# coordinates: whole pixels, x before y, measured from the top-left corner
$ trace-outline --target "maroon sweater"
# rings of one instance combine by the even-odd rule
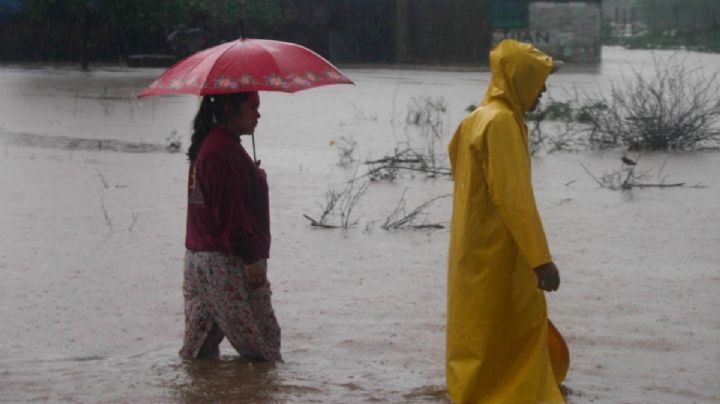
[[[246,265],[268,257],[271,239],[270,232],[268,187],[265,173],[250,157],[241,145],[239,137],[224,128],[217,126],[208,133],[195,160],[191,162],[188,183],[188,207],[186,237],[186,248],[193,251],[221,251],[237,254]]]

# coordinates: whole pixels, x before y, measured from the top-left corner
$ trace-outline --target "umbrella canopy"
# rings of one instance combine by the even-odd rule
[[[167,70],[164,74],[138,95],[138,97],[175,94],[209,95],[250,91],[278,91],[291,93],[324,85],[353,83],[328,61],[311,50],[293,43],[260,39],[238,39],[199,52],[179,62]]]

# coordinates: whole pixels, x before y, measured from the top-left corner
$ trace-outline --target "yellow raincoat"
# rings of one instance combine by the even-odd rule
[[[532,269],[551,260],[544,230],[537,210],[531,183],[531,168],[524,114],[537,98],[552,68],[552,59],[528,44],[505,39],[490,54],[492,77],[483,103],[461,123],[449,145],[449,151],[455,183],[449,259],[446,370],[449,395],[457,403],[565,403],[553,374],[548,349],[548,324],[546,302]]]

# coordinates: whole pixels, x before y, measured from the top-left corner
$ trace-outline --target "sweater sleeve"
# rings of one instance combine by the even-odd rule
[[[206,156],[202,182],[205,187],[205,194],[209,197],[212,208],[212,213],[220,227],[220,239],[225,249],[239,255],[246,265],[256,262],[259,258],[253,234],[251,221],[248,215],[248,193],[250,189],[250,183],[249,174],[245,171],[237,152],[231,148],[224,148],[213,151]]]
[[[531,163],[527,144],[517,123],[511,114],[498,114],[489,125],[485,138],[486,142],[486,162],[485,167],[488,186],[493,203],[498,209],[517,246],[531,268],[550,262],[551,258],[544,230],[536,205],[531,179]]]

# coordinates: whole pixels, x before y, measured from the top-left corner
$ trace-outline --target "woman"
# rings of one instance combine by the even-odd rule
[[[257,92],[204,96],[194,122],[194,131],[188,154],[190,162],[184,281],[183,289],[185,302],[185,336],[180,355],[185,358],[218,357],[220,343],[225,336],[237,351],[246,358],[270,361],[282,361],[280,350],[280,330],[272,308],[270,285],[266,276],[270,244],[268,189],[265,173],[250,157],[241,145],[240,135],[253,133],[259,118],[259,98]]]

